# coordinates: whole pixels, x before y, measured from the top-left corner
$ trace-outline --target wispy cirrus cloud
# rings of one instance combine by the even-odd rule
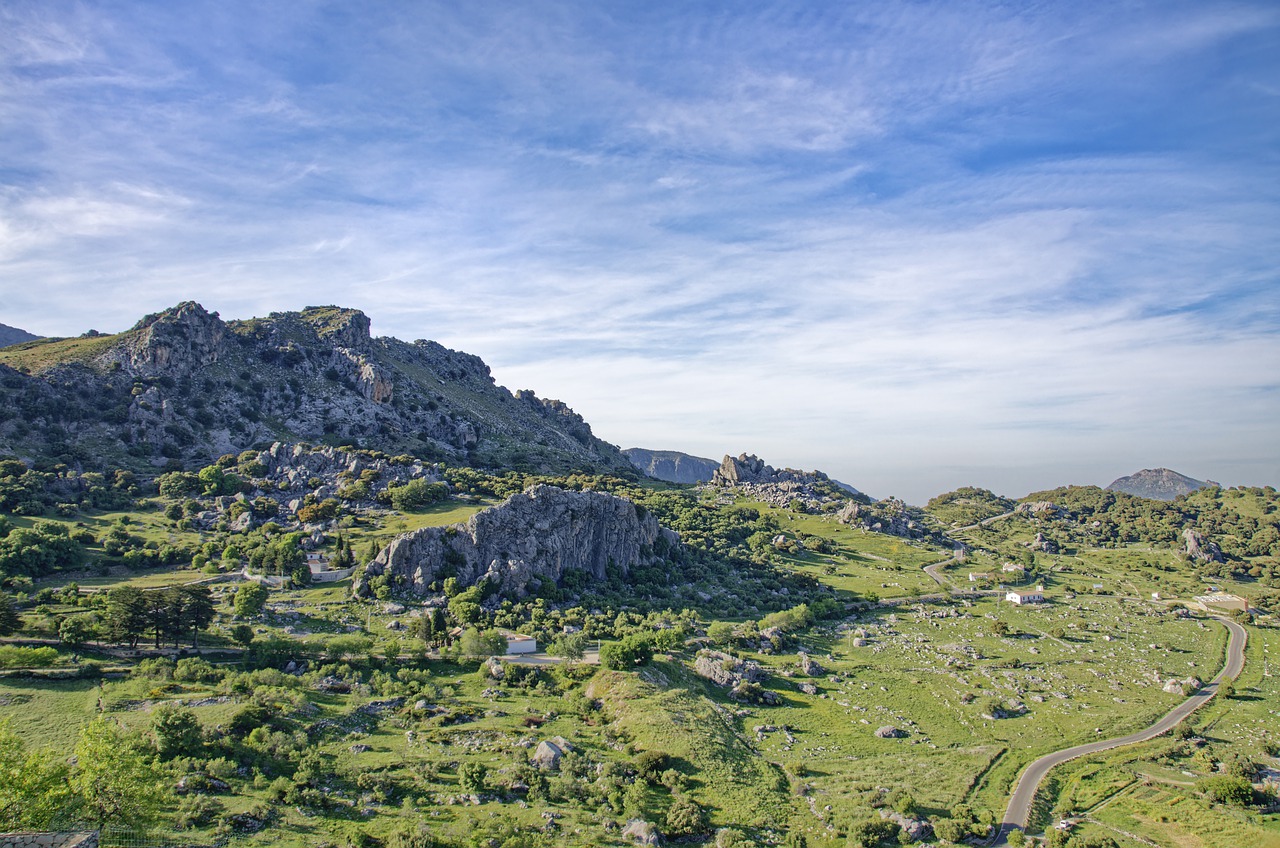
[[[815,9],[763,2],[727,15],[663,4],[621,7],[554,1],[485,10],[439,5],[133,5],[10,3],[0,16],[0,123],[18,130],[0,136],[0,320],[50,334],[125,327],[141,315],[189,297],[232,317],[334,301],[366,309],[379,333],[432,338],[486,357],[501,382],[565,398],[609,440],[706,452],[756,450],[776,463],[816,465],[867,490],[923,498],[956,484],[985,483],[1015,494],[1064,481],[1101,482],[1144,465],[1169,465],[1226,482],[1276,482],[1280,461],[1268,429],[1280,407],[1274,385],[1280,327],[1274,258],[1280,251],[1277,161],[1280,18],[1268,4],[1133,6],[1098,15],[1080,7],[982,8],[945,2]]]

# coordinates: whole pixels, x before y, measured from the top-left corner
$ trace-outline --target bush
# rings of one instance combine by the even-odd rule
[[[638,774],[643,779],[652,783],[658,782],[662,773],[668,766],[670,762],[670,756],[664,752],[651,750],[642,752],[636,756],[634,763]]]
[[[47,667],[56,663],[58,656],[57,650],[51,647],[38,647],[34,648],[8,645],[0,645],[0,668],[36,668]]]
[[[1202,779],[1196,784],[1196,788],[1211,802],[1226,805],[1244,807],[1253,802],[1253,787],[1247,779],[1242,777],[1223,775],[1216,775]]]
[[[709,827],[709,820],[706,811],[697,803],[683,794],[679,794],[674,798],[665,818],[665,832],[668,836],[679,837],[691,836],[706,832]]]
[[[601,665],[611,670],[632,670],[637,666],[649,665],[653,657],[653,648],[649,637],[644,634],[632,634],[617,642],[607,643],[601,647],[599,656]]]

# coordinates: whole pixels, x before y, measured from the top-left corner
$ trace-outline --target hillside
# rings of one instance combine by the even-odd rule
[[[33,341],[40,338],[40,337],[21,329],[9,326],[4,324],[0,324],[0,348],[1,348],[24,342]]]
[[[1210,481],[1203,481],[1192,478],[1166,468],[1140,470],[1133,474],[1119,478],[1107,486],[1106,490],[1123,492],[1134,496],[1166,501],[1171,501],[1180,495],[1184,495],[1207,486],[1218,485]]]
[[[360,311],[329,306],[228,322],[191,301],[146,318],[124,333],[29,341],[0,351],[0,451],[77,464],[114,465],[142,470],[202,465],[214,457],[280,441],[346,444],[456,463],[537,471],[604,470],[634,474],[621,450],[594,437],[588,424],[564,403],[497,386],[481,358],[424,340],[410,342],[370,336],[370,320]]]
[[[720,462],[675,451],[662,451],[639,448],[629,448],[622,451],[636,468],[647,476],[668,482],[686,484],[704,483],[710,481]]]

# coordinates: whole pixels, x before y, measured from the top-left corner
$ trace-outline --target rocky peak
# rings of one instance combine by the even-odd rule
[[[363,350],[368,348],[371,341],[371,321],[361,310],[343,308],[331,305],[320,307],[307,307],[298,314],[301,320],[312,326],[320,339],[337,347],[355,350]]]
[[[1190,493],[1204,487],[1219,485],[1212,481],[1203,481],[1192,478],[1166,468],[1143,469],[1131,475],[1119,478],[1107,486],[1107,490],[1124,492],[1135,496],[1158,500],[1171,501],[1181,495]]]
[[[216,312],[211,314],[198,303],[187,301],[167,310],[144,317],[126,335],[124,344],[108,351],[105,358],[137,376],[155,376],[161,374],[185,373],[217,362],[222,350],[226,327]]]

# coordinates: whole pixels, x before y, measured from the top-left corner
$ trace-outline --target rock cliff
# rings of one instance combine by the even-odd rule
[[[485,581],[494,581],[505,596],[523,596],[534,579],[560,582],[567,571],[580,571],[594,580],[605,580],[611,564],[625,573],[630,567],[662,557],[680,543],[676,533],[660,526],[652,515],[625,498],[594,492],[576,492],[539,484],[473,516],[465,525],[425,528],[397,537],[368,565],[354,587],[357,594],[368,596],[372,580],[385,575],[393,585],[420,595],[429,593],[431,583],[455,576],[464,588]]]
[[[582,470],[635,475],[631,465],[617,448],[593,436],[590,426],[564,403],[496,385],[483,360],[422,339],[412,343],[371,336],[369,318],[357,310],[326,306],[230,322],[190,301],[144,318],[123,334],[42,340],[0,349],[0,452],[57,458],[69,464],[100,462],[139,469],[200,466],[222,454],[265,447],[276,441],[351,444],[433,460],[552,473]]]
[[[639,448],[627,448],[623,452],[636,468],[647,476],[668,482],[686,484],[708,483],[719,466],[716,461],[675,451],[658,451]]]

